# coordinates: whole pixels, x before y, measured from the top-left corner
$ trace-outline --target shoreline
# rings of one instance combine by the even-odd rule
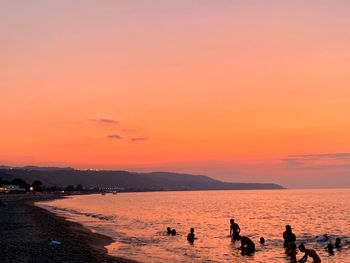
[[[6,205],[0,207],[0,245],[2,253],[1,262],[97,262],[136,263],[136,261],[112,256],[107,254],[107,249],[104,247],[115,241],[111,237],[96,233],[94,233],[79,223],[69,221],[64,218],[34,204],[36,202],[53,200],[61,197],[50,195],[27,195],[29,194],[13,195],[0,195],[0,200],[4,201]],[[48,246],[53,239],[62,243],[59,245]]]

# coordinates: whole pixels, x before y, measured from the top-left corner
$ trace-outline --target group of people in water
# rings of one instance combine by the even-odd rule
[[[168,235],[172,235],[175,236],[176,234],[176,230],[174,229],[169,228],[171,227],[167,227],[167,231]]]
[[[298,261],[296,256],[298,252],[296,243],[296,235],[292,231],[291,225],[286,225],[286,229],[283,233],[283,237],[284,241],[283,245],[286,249],[286,253],[290,258],[292,263],[303,263],[307,261],[308,257],[312,258],[314,263],[321,263],[321,259],[315,250],[307,248],[302,242],[298,247],[299,251],[305,254]],[[248,237],[240,235],[241,230],[238,224],[233,220],[235,219],[230,219],[230,236],[234,242],[239,240],[241,243],[241,247],[240,247],[242,255],[251,255],[256,251],[254,242]],[[342,246],[340,238],[336,238],[334,245],[330,242],[328,244],[326,248],[330,254],[334,253],[334,248],[339,248]],[[194,232],[194,228],[191,228],[189,233],[186,239],[192,244],[196,238]],[[168,235],[176,235],[176,230],[169,227],[167,227],[167,231]],[[260,239],[260,244],[264,245],[265,240],[262,236]],[[324,235],[323,237],[325,241],[328,241],[328,236]]]
[[[194,232],[194,228],[191,228],[190,231],[189,235],[188,233],[187,240],[192,243],[193,243],[195,239],[198,239],[195,236]],[[167,233],[168,235],[172,235],[175,236],[176,234],[176,230],[174,229],[169,228],[171,227],[167,227]]]
[[[290,225],[286,225],[286,229],[283,234],[284,242],[284,246],[286,249],[286,253],[290,256],[291,260],[292,263],[300,262],[301,263],[306,262],[308,258],[308,257],[312,258],[314,263],[321,263],[321,260],[319,256],[315,250],[306,248],[304,244],[302,242],[298,247],[299,250],[304,253],[304,255],[298,262],[296,256],[297,254],[296,237],[295,235],[292,231],[292,229]],[[326,248],[330,254],[334,254],[334,248],[341,248],[342,244],[341,245],[341,240],[338,236],[336,239],[334,246],[330,241],[328,244]],[[323,241],[328,241],[329,239],[327,235],[323,235],[322,240]]]

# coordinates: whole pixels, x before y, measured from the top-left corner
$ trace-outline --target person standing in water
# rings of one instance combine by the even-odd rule
[[[291,263],[297,263],[296,254],[297,256],[297,248],[295,243],[292,243],[290,246],[290,250],[289,248],[288,252],[289,257],[290,255]]]
[[[238,224],[234,222],[234,219],[230,219],[230,235],[233,239],[234,241],[239,240],[240,234],[239,236],[240,232],[240,228]]]
[[[195,242],[194,241],[195,238],[196,240],[194,232],[194,228],[192,228],[191,227],[190,232],[187,237],[187,240],[191,243]]]
[[[321,263],[321,260],[319,256],[316,252],[315,250],[311,249],[306,249],[303,243],[298,247],[301,252],[305,253],[303,257],[297,262],[302,263],[303,263],[307,261],[309,255],[313,260],[313,263]]]
[[[284,242],[284,247],[288,247],[290,244],[295,242],[296,241],[296,237],[294,233],[292,233],[292,229],[290,225],[286,225],[286,232],[285,230],[283,234]]]

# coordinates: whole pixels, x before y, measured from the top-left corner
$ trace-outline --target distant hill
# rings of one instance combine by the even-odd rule
[[[125,189],[127,191],[151,191],[174,190],[232,190],[265,189],[283,189],[282,186],[275,184],[249,183],[238,183],[224,182],[213,179],[207,176],[186,174],[163,172],[141,173],[137,173],[125,171],[93,170],[77,170],[72,168],[42,167],[31,166],[19,167],[0,166],[0,177],[4,180],[11,180],[15,178],[19,178],[29,183],[39,180],[47,187],[54,186],[61,187],[65,187],[69,185],[81,185],[86,188],[91,187],[117,187]]]
[[[74,168],[68,167],[62,167],[64,168],[56,167],[45,167],[31,166],[15,167],[0,165],[0,170],[5,169],[12,169],[29,170],[46,171],[64,170],[67,170],[71,171],[75,169]]]

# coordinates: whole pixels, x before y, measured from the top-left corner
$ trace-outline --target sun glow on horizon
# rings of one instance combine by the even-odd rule
[[[301,175],[312,185],[317,177],[326,184],[335,184],[333,174],[339,183],[349,185],[350,159],[348,155],[350,147],[350,105],[350,39],[348,34],[350,5],[348,1],[327,2],[311,1],[250,1],[143,1],[111,2],[91,1],[74,3],[64,0],[60,1],[16,3],[12,1],[4,1],[0,21],[2,25],[0,89],[2,100],[0,105],[1,137],[0,163],[12,165],[54,165],[96,170],[126,168],[138,171],[158,169],[206,174],[224,180],[273,181],[285,185],[297,186]]]

